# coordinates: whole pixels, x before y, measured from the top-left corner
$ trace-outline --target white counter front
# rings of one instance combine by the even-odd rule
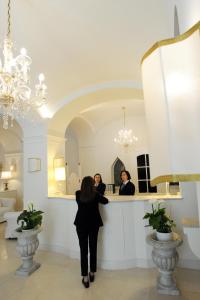
[[[154,198],[163,199],[168,199],[166,202],[167,209],[173,219],[176,214],[176,224],[181,218],[181,206],[182,201],[180,195],[172,196],[169,195],[137,196],[130,197],[124,196],[107,196],[110,201],[106,206],[99,204],[104,226],[100,230],[98,244],[98,266],[105,269],[124,269],[134,267],[146,267],[153,266],[151,256],[151,249],[146,242],[146,236],[152,229],[148,227],[144,227],[145,223],[143,217],[146,212],[151,210],[151,204],[147,200]],[[44,227],[43,231],[40,235],[40,248],[56,251],[56,252],[63,253],[72,258],[79,258],[79,247],[76,233],[76,229],[73,224],[77,209],[77,205],[74,196],[57,196],[53,195],[46,198],[43,210],[45,211],[44,218]]]

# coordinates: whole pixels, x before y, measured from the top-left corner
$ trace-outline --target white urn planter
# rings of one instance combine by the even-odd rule
[[[156,237],[158,241],[169,241],[173,239],[173,233],[172,232],[166,233],[164,233],[156,231]]]
[[[18,232],[16,231],[17,238],[17,242],[16,249],[19,254],[21,257],[22,261],[22,265],[16,270],[16,274],[22,276],[28,276],[40,267],[40,263],[33,261],[33,257],[39,245],[38,235],[41,231],[41,227],[40,227],[36,229],[24,230],[22,232]]]

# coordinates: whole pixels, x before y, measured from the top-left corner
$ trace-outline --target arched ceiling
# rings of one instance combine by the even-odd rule
[[[144,53],[155,41],[173,36],[173,9],[169,8],[168,0],[65,0],[12,0],[11,20],[12,24],[12,37],[15,43],[15,49],[25,47],[33,60],[32,73],[33,83],[37,73],[44,72],[47,80],[49,108],[53,109],[59,101],[84,88],[105,82],[120,80],[130,80],[141,84],[140,61]],[[2,39],[5,33],[6,13],[6,0],[0,0],[0,35]]]
[[[57,112],[53,118],[48,122],[48,129],[50,134],[55,135],[59,135],[64,136],[65,131],[70,122],[77,116],[88,119],[89,124],[90,122],[86,113],[85,117],[83,113],[91,109],[97,116],[97,118],[101,118],[104,122],[105,114],[101,115],[94,109],[95,107],[99,108],[103,102],[104,107],[109,104],[115,106],[117,102],[119,111],[124,101],[129,101],[133,102],[137,99],[143,101],[143,96],[141,90],[132,88],[114,88],[112,89],[102,89],[92,93],[84,94],[70,102]],[[144,103],[141,104],[144,105]]]

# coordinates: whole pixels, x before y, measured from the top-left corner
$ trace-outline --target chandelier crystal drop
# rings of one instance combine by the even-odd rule
[[[33,95],[30,86],[30,66],[32,62],[31,58],[27,54],[26,48],[22,48],[18,56],[14,57],[13,52],[13,43],[10,36],[10,29],[11,25],[10,20],[10,0],[8,0],[8,26],[7,33],[6,37],[3,42],[3,59],[0,59],[0,115],[3,120],[3,128],[8,130],[9,124],[9,120],[11,121],[10,123],[12,127],[14,118],[20,117],[24,118],[28,112],[32,109],[36,109],[40,107],[46,103],[46,92],[47,88],[44,82],[44,75],[42,74],[39,75],[39,82],[35,86],[35,95]]]
[[[132,134],[132,130],[131,129],[127,130],[125,126],[125,107],[122,107],[123,111],[124,123],[124,128],[118,131],[118,137],[114,138],[114,142],[119,144],[125,147],[132,145],[133,143],[138,141],[138,138]]]

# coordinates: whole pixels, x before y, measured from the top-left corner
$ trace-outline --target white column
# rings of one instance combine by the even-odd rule
[[[44,201],[43,201],[47,196],[47,139],[46,128],[43,126],[32,127],[31,130],[27,131],[24,137],[23,145],[24,155],[24,166],[23,170],[24,186],[24,208],[31,202],[35,203],[36,208],[42,208]],[[30,172],[29,167],[29,158],[36,158],[40,160],[41,166],[40,170],[34,172]]]

